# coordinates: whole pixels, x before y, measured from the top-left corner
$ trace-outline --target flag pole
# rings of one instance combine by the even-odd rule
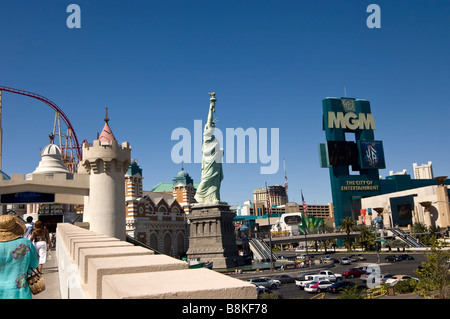
[[[269,233],[269,239],[270,257],[270,268],[272,272],[274,269],[273,257],[272,250],[271,229],[270,216],[271,218],[271,209],[269,195],[267,185],[267,181],[265,184],[266,189],[266,193],[268,210],[268,215]]]

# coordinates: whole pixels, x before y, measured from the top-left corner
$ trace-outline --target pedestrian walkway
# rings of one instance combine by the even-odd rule
[[[32,299],[61,299],[60,288],[59,283],[58,264],[57,262],[56,251],[51,249],[48,253],[47,260],[43,267],[43,275],[46,287],[44,291],[36,295],[33,295]]]

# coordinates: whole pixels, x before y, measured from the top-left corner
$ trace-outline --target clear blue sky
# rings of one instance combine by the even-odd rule
[[[105,107],[109,108],[110,125],[119,142],[129,141],[144,175],[144,187],[147,191],[160,182],[170,182],[182,166],[171,161],[171,149],[178,142],[170,140],[172,131],[180,126],[193,131],[194,120],[206,120],[209,104],[208,92],[215,91],[217,96],[216,113],[219,128],[280,128],[279,172],[271,175],[260,175],[261,164],[223,164],[225,178],[222,183],[222,199],[232,204],[241,204],[252,197],[253,188],[284,183],[283,157],[286,161],[290,200],[301,201],[300,189],[309,203],[324,204],[332,201],[328,171],[319,167],[318,144],[326,141],[321,123],[323,97],[343,97],[345,86],[348,97],[370,100],[376,125],[375,138],[383,141],[387,168],[380,174],[407,169],[412,175],[412,162],[422,164],[432,160],[435,175],[450,175],[449,163],[450,151],[447,131],[450,108],[448,95],[450,90],[450,4],[449,0],[423,1],[412,0],[404,1],[288,1],[284,0],[232,1],[73,0],[69,1],[1,0],[0,5],[0,84],[41,94],[55,102],[68,116],[81,142],[85,139],[91,142],[102,128]],[[48,134],[53,130],[54,112],[45,104],[26,97],[4,93],[2,115],[4,139],[2,168],[8,174],[33,172],[40,159],[39,151],[48,144]],[[75,3],[81,7],[81,29],[70,29],[66,27],[67,5]],[[373,2],[381,7],[381,29],[368,29],[366,7]],[[184,164],[185,168],[196,182],[200,182],[201,164]]]

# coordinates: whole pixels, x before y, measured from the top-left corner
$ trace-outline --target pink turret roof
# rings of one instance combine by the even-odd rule
[[[111,144],[112,140],[115,140],[114,134],[113,134],[111,129],[109,126],[108,121],[109,123],[108,112],[108,108],[106,108],[105,111],[105,124],[99,138],[99,142],[100,140],[101,144],[106,143]]]
[[[99,139],[101,143],[107,143],[111,144],[111,140],[115,140],[114,134],[113,134],[111,129],[108,124],[106,122],[101,133]]]

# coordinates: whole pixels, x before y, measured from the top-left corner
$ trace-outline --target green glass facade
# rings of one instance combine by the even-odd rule
[[[319,156],[321,168],[329,168],[330,180],[336,227],[340,226],[344,218],[350,217],[356,220],[360,213],[360,199],[363,198],[438,184],[434,179],[411,179],[411,175],[399,175],[389,176],[385,179],[380,179],[379,170],[386,167],[382,142],[375,140],[374,131],[376,127],[369,101],[365,100],[349,98],[326,98],[322,101],[323,113],[323,129],[325,133],[327,144],[319,144]],[[391,199],[391,207],[393,207],[392,216],[395,224],[411,224],[411,217],[409,213],[413,204],[412,197]],[[450,185],[450,180],[447,179],[443,184]]]

